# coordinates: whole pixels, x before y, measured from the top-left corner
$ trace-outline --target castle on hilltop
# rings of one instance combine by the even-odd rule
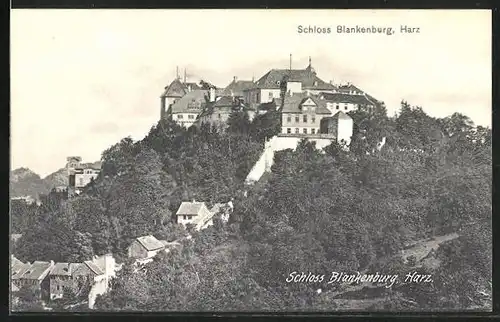
[[[349,143],[352,132],[353,121],[347,113],[354,110],[363,108],[369,110],[382,103],[350,83],[335,85],[333,81],[327,82],[318,77],[310,57],[308,66],[303,69],[292,69],[291,56],[289,69],[271,69],[257,80],[240,80],[235,76],[230,84],[223,88],[218,88],[212,85],[204,88],[194,83],[186,83],[186,76],[182,82],[179,75],[166,87],[161,99],[161,118],[169,118],[186,128],[195,125],[208,124],[212,127],[224,129],[230,114],[234,111],[245,111],[252,120],[256,115],[265,113],[275,108],[281,115],[281,131],[280,136],[305,137],[327,136]]]

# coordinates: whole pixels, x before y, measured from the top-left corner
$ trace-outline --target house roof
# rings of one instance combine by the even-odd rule
[[[23,265],[24,263],[18,259],[13,255],[11,255],[11,266],[13,267],[17,265]]]
[[[352,120],[352,118],[347,114],[342,111],[338,111],[335,115],[332,116],[332,118],[337,119]]]
[[[69,271],[70,271],[72,276],[75,276],[86,275],[90,268],[83,263],[70,263],[69,266]]]
[[[241,80],[233,80],[222,92],[221,94],[223,95],[232,96],[230,95],[237,96],[243,96],[246,89],[253,88],[254,86],[255,85],[253,81]]]
[[[24,263],[12,255],[11,258],[11,271],[12,279],[17,279],[19,278],[30,268],[31,264],[29,263]]]
[[[326,108],[326,104],[324,100],[320,100],[317,96],[304,94],[303,93],[290,95],[285,96],[285,99],[282,112],[285,113],[302,113],[302,105],[311,101],[316,105],[316,114],[331,114],[331,111]]]
[[[194,90],[189,92],[177,101],[171,106],[171,113],[187,113],[191,112],[196,113],[202,112],[201,111],[206,104],[206,97],[208,94],[208,90]]]
[[[182,202],[176,214],[177,215],[198,215],[202,208],[207,206],[205,206],[204,202]]]
[[[146,236],[139,237],[136,239],[146,250],[151,251],[156,250],[161,248],[165,246],[157,239],[153,236],[152,235],[148,235]]]
[[[179,78],[177,78],[173,80],[169,86],[165,87],[165,90],[161,97],[180,97],[184,96],[187,92],[187,90],[186,85],[181,82]]]
[[[105,272],[106,268],[106,255],[101,255],[103,256],[96,257],[91,261],[97,266],[104,272]]]
[[[55,263],[50,272],[49,275],[67,276],[71,276],[70,264],[68,263]]]
[[[258,80],[255,84],[253,88],[276,89],[280,89],[280,83],[286,75],[289,81],[300,82],[302,83],[302,89],[328,90],[332,90],[336,87],[329,83],[325,82],[318,77],[312,67],[308,66],[308,68],[302,69],[273,69],[268,72]]]
[[[23,279],[41,280],[42,279],[46,276],[52,264],[51,262],[35,261],[26,271],[20,278]]]
[[[196,83],[194,82],[185,82],[184,84],[186,88],[191,87],[190,89],[193,90],[198,90],[202,88]]]
[[[104,274],[104,271],[98,266],[93,262],[89,260],[90,261],[85,261],[84,264],[93,272],[97,275],[101,275]]]
[[[329,122],[333,120],[352,120],[352,118],[347,114],[342,111],[338,111],[335,115],[323,118],[322,118],[321,122]]]
[[[356,95],[341,93],[323,93],[323,92],[319,94],[326,100],[326,101],[334,103],[348,103],[364,105],[371,105],[375,104],[375,102],[369,101],[365,95]]]

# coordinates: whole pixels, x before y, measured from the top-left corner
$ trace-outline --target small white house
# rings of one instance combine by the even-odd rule
[[[185,225],[190,224],[195,225],[199,230],[198,226],[202,226],[204,222],[210,218],[212,214],[209,210],[204,202],[198,202],[192,201],[194,202],[182,202],[176,214],[177,219],[177,223]]]

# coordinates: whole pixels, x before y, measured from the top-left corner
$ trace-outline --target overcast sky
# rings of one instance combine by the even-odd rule
[[[491,126],[491,15],[489,11],[431,10],[420,11],[344,10],[19,10],[12,10],[11,18],[11,168],[26,166],[44,176],[65,165],[67,155],[80,155],[87,163],[98,160],[103,150],[127,136],[140,140],[158,120],[160,113],[160,94],[176,75],[176,66],[187,69],[188,80],[195,81],[203,78],[219,86],[227,86],[235,75],[242,79],[259,78],[271,68],[287,68],[291,52],[293,69],[307,67],[309,55],[319,76],[326,81],[349,81],[376,98],[385,101],[391,115],[397,110],[402,99],[421,106],[432,116],[442,117],[458,112],[466,114],[477,124]],[[394,27],[395,35],[375,34],[337,34],[336,25],[356,26]],[[331,34],[298,34],[297,25],[331,27]],[[400,24],[420,28],[420,33],[400,34]]]

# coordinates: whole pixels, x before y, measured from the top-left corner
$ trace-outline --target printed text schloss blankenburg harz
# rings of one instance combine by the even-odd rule
[[[336,27],[328,26],[304,25],[297,25],[297,32],[300,34],[330,34],[334,33],[341,34],[376,34],[393,35],[397,32],[401,34],[416,34],[420,33],[420,27],[411,26],[405,25],[401,25],[397,28],[386,26],[364,25],[354,25],[350,26],[346,25],[337,25]]]

